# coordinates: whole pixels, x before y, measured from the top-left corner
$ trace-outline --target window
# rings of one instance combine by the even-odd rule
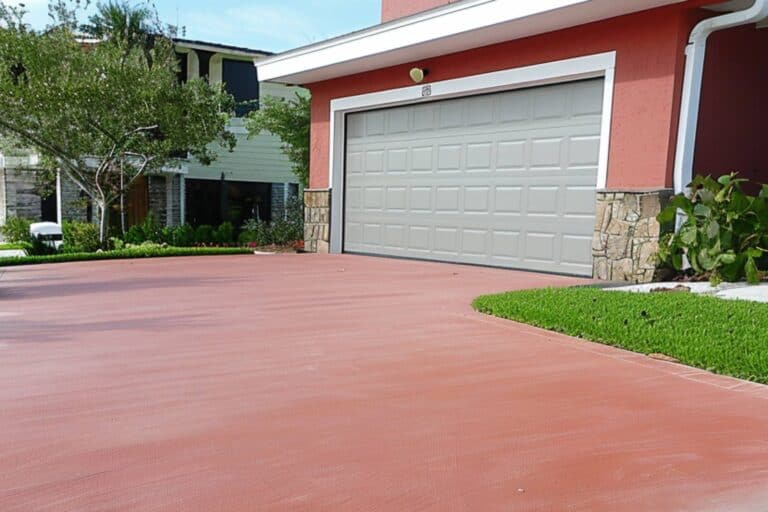
[[[222,78],[227,91],[234,96],[237,105],[235,111],[236,117],[242,117],[251,111],[258,109],[259,91],[259,86],[256,68],[252,61],[239,61],[223,59],[222,74]]]

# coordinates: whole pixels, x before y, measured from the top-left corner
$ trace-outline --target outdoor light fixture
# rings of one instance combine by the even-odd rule
[[[421,83],[428,74],[428,70],[420,68],[412,68],[409,73],[410,77],[414,83]]]

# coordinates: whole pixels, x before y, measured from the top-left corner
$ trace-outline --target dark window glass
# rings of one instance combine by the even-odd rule
[[[41,221],[52,222],[57,222],[57,195],[55,192],[50,194],[46,197],[41,199]]]
[[[223,80],[227,91],[232,94],[238,104],[236,107],[236,116],[241,117],[245,115],[250,111],[258,109],[259,91],[259,86],[256,68],[252,61],[239,61],[223,59]]]
[[[176,52],[177,57],[179,62],[179,70],[177,76],[179,83],[184,83],[187,81],[188,71],[188,54]]]
[[[271,221],[271,185],[267,183],[235,182],[216,180],[186,179],[186,213],[188,222],[196,227],[203,224],[217,226],[226,221],[230,222],[238,229],[246,221],[252,218],[256,218],[266,221]]]

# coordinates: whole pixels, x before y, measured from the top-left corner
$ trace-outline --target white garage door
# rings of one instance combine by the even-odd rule
[[[437,260],[586,275],[592,275],[591,249],[594,220],[604,82],[600,79],[351,114],[347,116],[344,216],[344,250],[348,252]]]

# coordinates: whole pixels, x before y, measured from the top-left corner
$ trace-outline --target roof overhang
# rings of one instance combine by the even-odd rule
[[[276,55],[256,63],[261,80],[292,84],[306,84],[433,57],[558,30],[671,4],[680,3],[685,0],[465,0],[401,19]]]
[[[231,55],[235,55],[243,57],[249,57],[258,59],[275,54],[266,51],[234,46],[179,38],[174,38],[173,41],[177,49],[187,49],[205,51],[213,53],[221,53]]]

